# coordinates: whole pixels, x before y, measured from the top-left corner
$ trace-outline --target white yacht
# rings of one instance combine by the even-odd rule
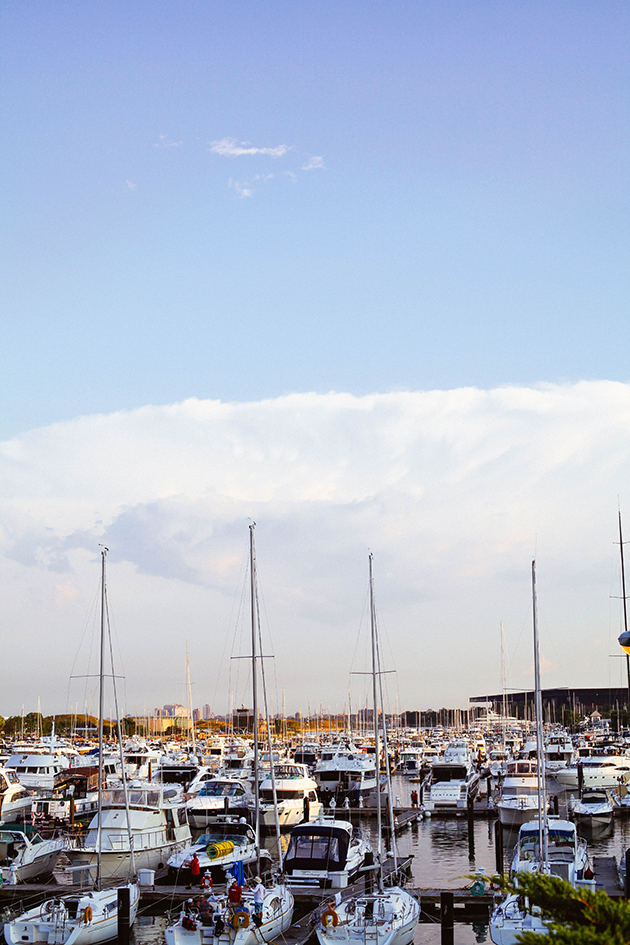
[[[418,745],[416,746],[412,745],[402,749],[400,756],[400,762],[398,766],[398,773],[408,775],[419,775],[423,766],[424,752],[424,746]]]
[[[281,829],[289,829],[304,820],[308,811],[308,819],[316,819],[323,807],[317,796],[317,782],[309,775],[307,765],[293,762],[274,766],[274,772],[278,819]],[[272,830],[276,824],[275,816],[273,786],[271,777],[269,774],[260,787],[260,826]]]
[[[466,739],[455,739],[448,746],[442,759],[434,761],[429,775],[425,783],[424,798],[424,808],[428,811],[467,809],[469,798],[474,799],[478,791],[480,775],[474,766],[472,758]]]
[[[591,830],[603,830],[612,826],[614,811],[614,804],[610,793],[605,789],[587,788],[578,799],[572,797],[569,802],[570,814],[577,824]]]
[[[321,756],[314,770],[314,777],[317,784],[320,798],[324,804],[328,804],[329,800],[334,796],[337,804],[347,798],[352,806],[359,806],[359,800],[366,797],[377,789],[377,774],[374,754],[363,753],[350,740],[343,740],[338,745],[322,749]]]
[[[496,806],[501,824],[510,828],[519,827],[526,822],[538,817],[539,813],[538,794],[539,787],[538,780],[538,766],[536,760],[520,760],[507,763],[505,776]]]
[[[223,777],[217,777],[204,783],[199,791],[189,798],[186,804],[188,819],[193,829],[204,829],[220,814],[228,813],[232,811],[246,811],[254,805],[254,795],[248,782],[240,779]]]
[[[36,833],[32,833],[28,837],[26,831],[0,826],[0,878],[5,882],[13,884],[51,875],[58,859],[64,850],[65,842],[62,838],[44,840]]]
[[[577,763],[558,770],[555,774],[555,779],[562,787],[577,790],[579,786],[579,767],[582,771],[584,788],[615,788],[630,781],[630,757],[623,755],[602,755],[600,756],[588,756],[580,759]]]
[[[553,776],[558,771],[572,764],[576,758],[576,753],[570,738],[566,733],[558,733],[550,735],[546,741],[544,750],[545,758],[545,768],[547,775]]]
[[[63,773],[69,766],[69,761],[67,757],[56,754],[33,753],[16,753],[11,756],[6,763],[5,767],[14,770],[23,786],[34,791],[52,791],[58,782],[63,777]]]
[[[245,875],[251,877],[255,875],[258,861],[263,873],[271,871],[272,861],[268,850],[257,848],[254,830],[242,817],[226,815],[218,815],[212,823],[193,845],[171,856],[168,861],[168,874],[170,881],[176,884],[190,883],[190,865],[193,855],[197,854],[202,875],[208,870],[211,875],[213,884],[225,884],[226,872],[239,862],[243,864]]]
[[[292,831],[289,845],[283,859],[283,869],[288,884],[295,891],[306,891],[319,888],[344,888],[353,882],[372,855],[371,842],[356,831],[351,822],[320,815],[317,820],[295,826]]]
[[[30,818],[32,804],[38,798],[22,786],[15,769],[0,767],[0,823],[8,824]]]
[[[589,862],[586,842],[578,837],[575,823],[550,816],[547,821],[547,856],[545,865],[549,873],[564,879],[575,887],[579,885],[596,888]],[[511,865],[511,875],[521,872],[535,872],[539,870],[541,857],[539,845],[540,834],[538,818],[523,825],[519,831],[519,836]]]
[[[104,880],[120,881],[131,875],[131,855],[129,837],[131,831],[136,872],[140,868],[155,870],[165,864],[174,853],[190,845],[191,837],[183,794],[175,789],[164,789],[157,785],[145,785],[138,787],[131,785],[128,790],[129,819],[128,823],[123,789],[103,791],[101,818],[101,875]],[[66,853],[74,866],[83,865],[94,873],[97,863],[98,813],[92,818],[86,838],[72,838]]]
[[[249,781],[253,786],[254,770],[254,753],[251,747],[240,739],[226,744],[223,751],[221,767],[218,774],[223,777],[234,778]]]

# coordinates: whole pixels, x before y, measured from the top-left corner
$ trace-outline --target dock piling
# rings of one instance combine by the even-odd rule
[[[440,898],[441,943],[441,945],[454,945],[454,897],[452,892],[442,891]]]
[[[503,836],[503,830],[501,822],[497,819],[494,826],[495,840],[495,864],[497,873],[501,876],[504,872],[504,859]]]
[[[117,893],[118,925],[118,936],[117,940],[120,945],[129,945],[130,939],[130,886],[118,887]]]
[[[470,859],[474,859],[475,855],[474,823],[474,798],[469,796],[467,804],[467,813],[468,835],[469,857]]]

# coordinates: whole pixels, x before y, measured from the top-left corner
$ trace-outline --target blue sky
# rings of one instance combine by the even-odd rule
[[[622,3],[335,3],[151,2],[90,4],[9,2],[3,7],[4,264],[1,434],[87,413],[181,400],[191,396],[241,401],[307,390],[364,392],[598,378],[627,380],[628,302],[627,254],[628,52],[630,10]],[[259,149],[287,147],[285,155],[219,155],[209,149],[225,138]],[[325,166],[303,171],[315,155]]]
[[[400,662],[400,705],[450,704],[498,687],[498,625],[503,619],[514,657],[512,686],[531,685],[527,631],[530,557],[540,554],[540,593],[548,614],[547,684],[617,684],[621,661],[610,659],[618,630],[615,535],[618,495],[625,508],[630,450],[628,203],[630,9],[623,3],[321,2],[8,2],[2,7],[2,343],[0,347],[0,620],[5,646],[0,688],[13,712],[35,689],[57,711],[88,606],[100,541],[109,543],[112,591],[119,593],[121,628],[154,656],[129,676],[133,698],[157,705],[182,698],[171,677],[189,633],[193,666],[205,668],[198,701],[213,701],[216,648],[227,632],[249,517],[257,519],[270,613],[280,651],[278,677],[294,710],[307,689],[343,701],[365,587],[367,547],[374,551],[385,613]],[[34,654],[31,689],[24,693],[18,671],[26,644]],[[321,659],[335,651],[335,671],[322,680]],[[295,678],[295,639],[305,655]]]

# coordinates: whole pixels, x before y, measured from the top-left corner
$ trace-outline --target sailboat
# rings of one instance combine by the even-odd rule
[[[532,563],[532,594],[536,725],[536,743],[538,787],[538,818],[522,825],[513,862],[513,872],[538,872],[560,876],[576,886],[595,887],[588,864],[585,848],[577,837],[575,825],[555,817],[551,823],[547,808],[545,778],[545,761],[539,649],[536,580],[536,566],[535,559]],[[542,935],[548,932],[547,926],[538,908],[528,908],[527,902],[519,894],[510,894],[495,909],[490,920],[490,936],[494,945],[515,945],[520,939],[520,935],[528,930]]]
[[[356,945],[369,941],[375,945],[411,945],[420,915],[420,906],[414,896],[400,886],[385,887],[383,864],[382,820],[379,789],[377,796],[378,869],[375,892],[352,898],[337,904],[332,902],[324,911],[316,928],[316,933],[320,945],[336,945],[341,942]],[[377,769],[380,756],[379,701],[377,697],[377,680],[381,677],[373,578],[373,556],[369,554],[369,574],[374,738]],[[391,786],[382,685],[380,689],[384,748],[389,796],[391,797]],[[395,840],[392,811],[390,803],[390,828],[396,866]]]
[[[267,942],[287,931],[292,923],[294,900],[291,890],[282,882],[276,881],[264,887],[262,902],[255,904],[253,891],[244,890],[239,905],[229,901],[227,895],[212,897],[212,907],[191,913],[187,903],[175,922],[167,927],[165,934],[167,945],[206,943],[214,945],[257,945],[262,942]],[[249,526],[251,623],[252,637],[252,683],[254,751],[255,838],[256,842],[258,879],[260,878],[260,793],[258,767],[260,758],[258,728],[258,661],[263,659],[257,652],[257,641],[259,634],[259,623],[254,536],[254,522]],[[271,770],[272,790],[275,798],[275,783],[272,764]],[[279,849],[279,825],[277,824],[278,847]],[[269,750],[271,758],[271,744]]]
[[[129,900],[129,926],[133,925],[137,914],[139,902],[139,890],[137,884],[128,882],[125,886],[106,889],[101,889],[100,843],[97,851],[98,861],[96,889],[79,894],[50,899],[27,911],[4,925],[4,936],[7,943],[54,943],[58,945],[94,945],[118,940],[118,906],[120,889],[128,890]],[[106,594],[105,565],[107,549],[102,550],[101,585],[101,604],[99,698],[99,809],[97,815],[100,835],[104,773],[103,728]]]

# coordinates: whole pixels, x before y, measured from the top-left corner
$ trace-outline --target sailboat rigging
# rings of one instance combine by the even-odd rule
[[[129,926],[134,924],[139,904],[139,889],[135,882],[106,889],[102,888],[102,832],[104,761],[103,719],[104,715],[105,635],[107,604],[105,562],[108,549],[103,546],[101,557],[101,598],[99,688],[99,729],[98,802],[96,840],[96,880],[94,890],[61,898],[50,899],[5,924],[4,935],[7,943],[29,942],[62,945],[90,945],[118,940],[118,907],[120,890],[129,891]],[[122,752],[122,742],[115,684],[114,689],[119,740]],[[128,826],[129,811],[123,765],[123,783]],[[129,833],[132,869],[134,874],[133,844]]]
[[[336,945],[341,942],[354,945],[370,940],[375,945],[411,945],[420,915],[419,903],[408,891],[399,886],[385,887],[384,860],[382,838],[382,817],[379,779],[380,759],[379,692],[382,715],[383,743],[385,751],[388,797],[391,798],[391,782],[387,754],[386,720],[383,701],[382,676],[374,591],[373,557],[370,552],[369,559],[370,625],[371,639],[373,712],[377,790],[378,871],[376,893],[349,898],[333,908],[333,903],[323,912],[320,923],[316,926],[316,932],[320,945]],[[392,846],[395,851],[395,834],[390,802],[390,821]]]

